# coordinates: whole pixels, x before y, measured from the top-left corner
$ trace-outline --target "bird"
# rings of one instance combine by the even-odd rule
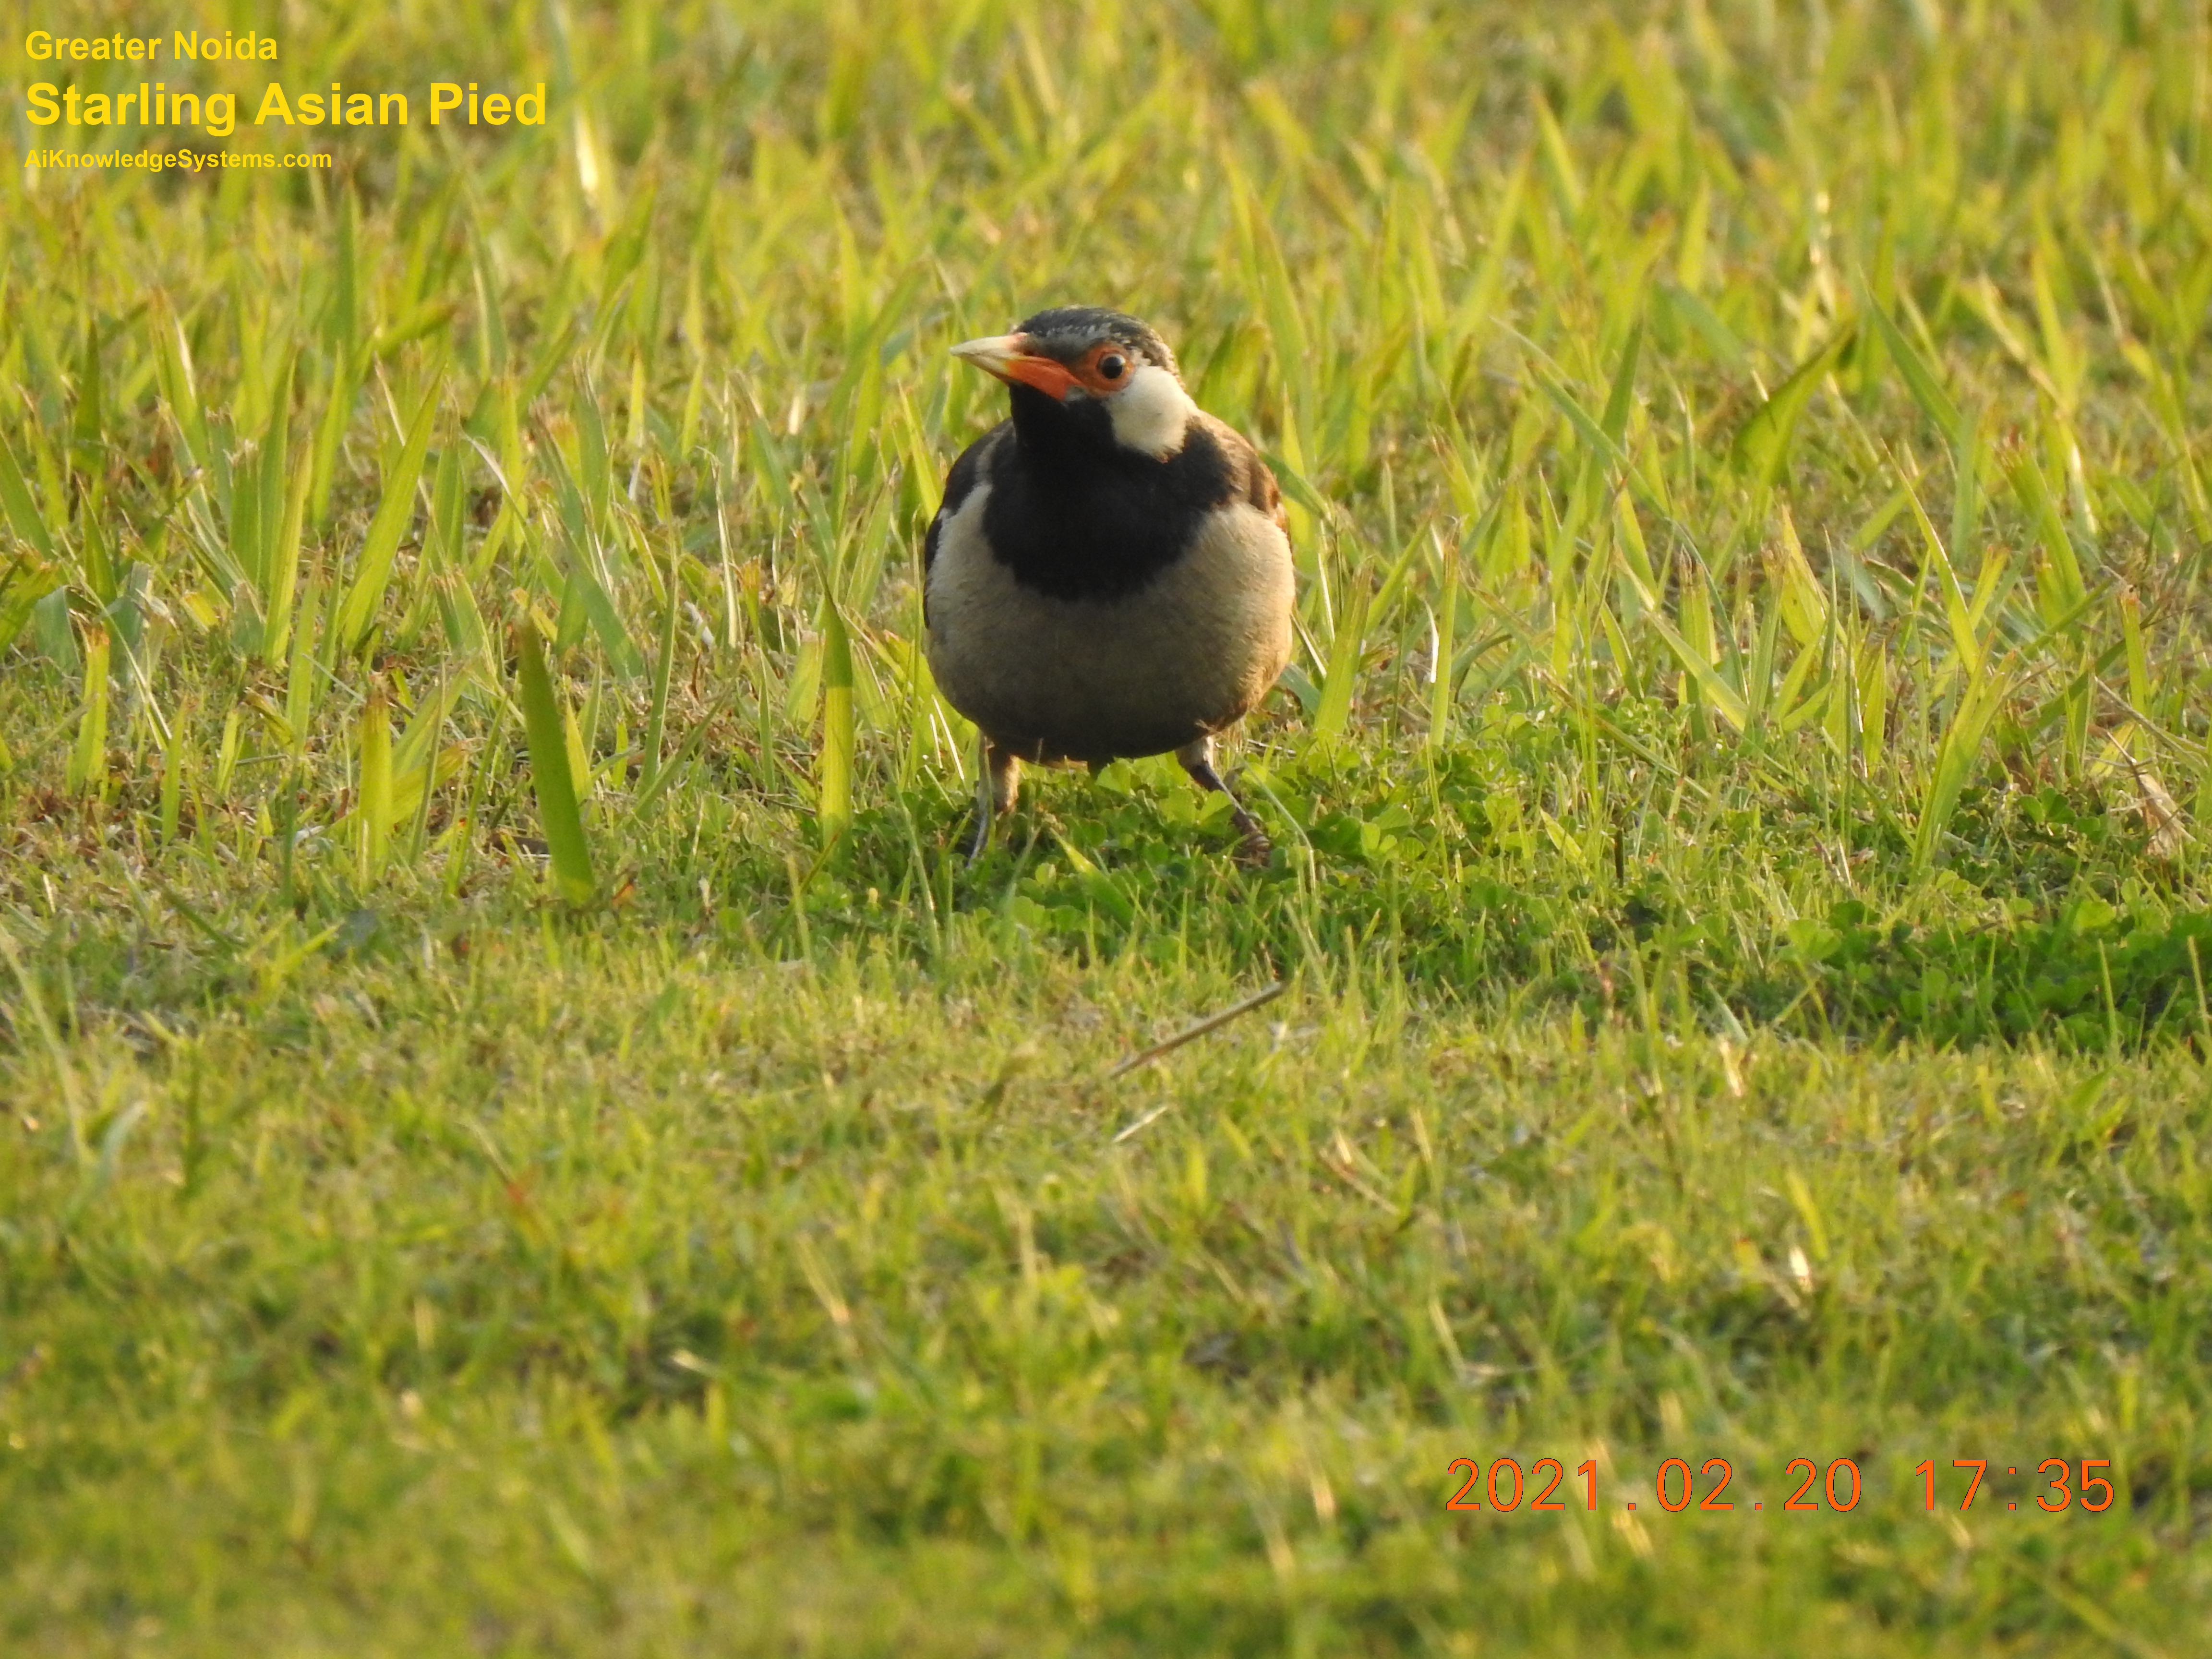
[[[988,848],[994,818],[1014,806],[1023,763],[1106,763],[1171,752],[1199,788],[1227,796],[1244,862],[1266,863],[1269,839],[1217,771],[1215,742],[1265,697],[1291,659],[1296,577],[1279,486],[1251,441],[1194,402],[1163,337],[1135,316],[1093,306],[1065,306],[1036,312],[1007,334],[964,341],[951,354],[1006,383],[1010,414],[963,451],[951,466],[922,549],[926,656],[940,691],[982,734],[972,860]]]

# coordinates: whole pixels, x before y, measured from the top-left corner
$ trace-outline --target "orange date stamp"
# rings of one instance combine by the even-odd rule
[[[1571,1474],[1559,1458],[1540,1457],[1525,1469],[1515,1456],[1484,1462],[1464,1457],[1451,1460],[1446,1478],[1459,1483],[1444,1501],[1452,1511],[1565,1512],[1571,1504],[1593,1513],[1601,1506],[1600,1467],[1595,1457],[1581,1462]],[[2004,1510],[2017,1511],[2029,1495],[2031,1509],[2053,1514],[2075,1508],[2097,1514],[2111,1508],[2118,1493],[2107,1457],[2069,1460],[2053,1456],[2035,1465],[2033,1493],[2002,1499]],[[1693,1474],[1690,1460],[1671,1456],[1659,1463],[1652,1479],[1651,1497],[1664,1512],[1733,1512],[1747,1507],[1743,1492],[1730,1493],[1737,1472],[1729,1458],[1706,1458]],[[1822,1465],[1808,1456],[1788,1459],[1782,1486],[1792,1488],[1777,1508],[1785,1513],[1847,1513],[1858,1508],[1866,1486],[1858,1462],[1845,1456]],[[1998,1500],[1988,1459],[1959,1458],[1942,1472],[1934,1459],[1924,1460],[1913,1469],[1923,1509],[1932,1513],[1956,1493],[1956,1512],[1995,1509]],[[1765,1499],[1755,1497],[1747,1502],[1749,1511],[1765,1512]],[[2002,1469],[2007,1479],[2020,1477],[2023,1465],[2009,1464]],[[1623,1507],[1636,1512],[1639,1501],[1630,1497]]]

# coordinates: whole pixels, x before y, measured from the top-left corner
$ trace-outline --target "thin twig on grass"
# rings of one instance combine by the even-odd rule
[[[1287,988],[1287,981],[1279,981],[1252,994],[1225,1009],[1200,1020],[1176,1034],[1120,1061],[1105,1076],[1104,1081],[1112,1081],[1215,1030],[1276,998]]]

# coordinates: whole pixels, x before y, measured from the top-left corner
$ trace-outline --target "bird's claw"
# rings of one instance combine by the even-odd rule
[[[1236,862],[1245,868],[1266,868],[1271,861],[1273,848],[1271,841],[1256,818],[1240,806],[1232,812],[1232,821],[1241,838],[1235,855]]]

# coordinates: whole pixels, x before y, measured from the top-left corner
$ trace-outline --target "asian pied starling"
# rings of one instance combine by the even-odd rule
[[[1012,415],[963,451],[951,468],[924,549],[927,659],[946,699],[981,729],[986,745],[971,857],[987,847],[994,817],[1013,805],[1022,761],[1103,763],[1171,751],[1200,788],[1230,793],[1214,767],[1213,739],[1259,703],[1291,657],[1295,574],[1277,483],[1249,441],[1190,399],[1166,343],[1141,320],[1100,307],[1060,307],[1036,313],[1012,333],[957,344],[951,353],[1006,382]],[[1244,859],[1264,861],[1269,847],[1259,822],[1231,796]]]

